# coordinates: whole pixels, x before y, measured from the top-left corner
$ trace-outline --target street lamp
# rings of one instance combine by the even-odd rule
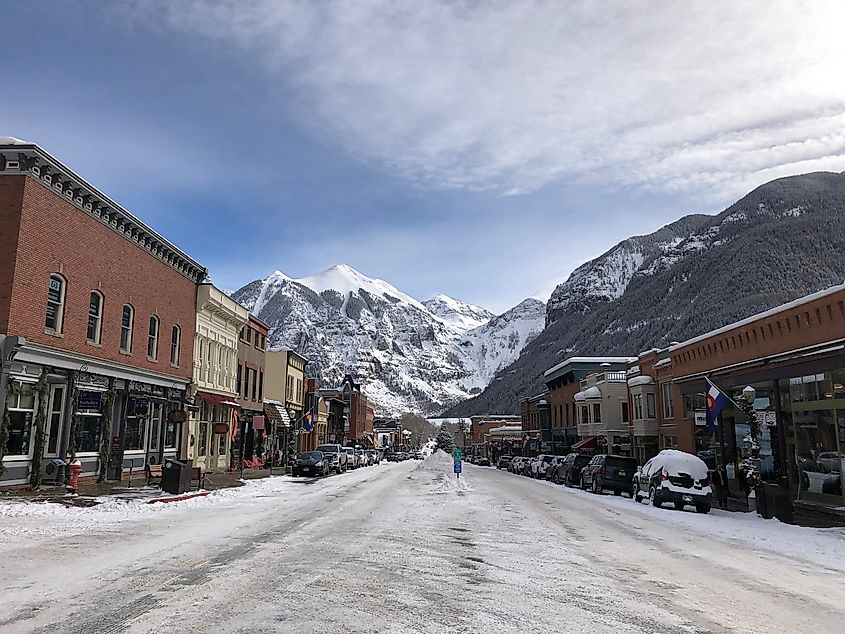
[[[737,400],[737,405],[746,417],[749,427],[749,434],[743,439],[750,444],[750,455],[744,459],[742,465],[746,474],[747,485],[750,491],[749,497],[756,497],[756,490],[760,485],[761,481],[760,466],[760,433],[759,424],[754,406],[756,398],[756,389],[750,385],[741,390],[742,398]]]

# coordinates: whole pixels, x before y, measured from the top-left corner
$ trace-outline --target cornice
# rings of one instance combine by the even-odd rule
[[[33,144],[16,144],[12,145],[0,145],[0,175],[26,175],[77,208],[100,222],[195,283],[200,284],[207,276],[207,269],[198,263],[124,208],[76,174],[38,146]]]

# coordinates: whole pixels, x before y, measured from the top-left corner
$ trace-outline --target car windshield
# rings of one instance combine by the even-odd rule
[[[300,459],[304,461],[317,461],[322,459],[324,455],[320,452],[314,451],[312,452],[307,452],[300,454]]]
[[[318,445],[317,450],[323,453],[337,453],[337,448],[334,446],[329,445],[327,446],[319,446]]]

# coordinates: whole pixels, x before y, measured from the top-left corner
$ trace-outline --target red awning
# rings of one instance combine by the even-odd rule
[[[572,445],[571,450],[574,451],[578,451],[583,449],[594,448],[597,446],[597,436],[591,436],[586,438],[585,438],[576,443]]]
[[[228,397],[211,393],[201,391],[197,391],[197,395],[208,404],[235,407],[241,407],[238,403],[231,401]]]

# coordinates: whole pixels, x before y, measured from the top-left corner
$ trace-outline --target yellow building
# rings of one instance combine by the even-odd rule
[[[188,458],[195,465],[207,470],[227,468],[230,463],[230,451],[233,433],[236,429],[234,421],[238,406],[236,401],[238,394],[236,379],[239,334],[249,315],[247,310],[211,284],[198,285],[196,330],[193,380],[197,387],[195,403],[197,411],[191,413],[189,424]]]

